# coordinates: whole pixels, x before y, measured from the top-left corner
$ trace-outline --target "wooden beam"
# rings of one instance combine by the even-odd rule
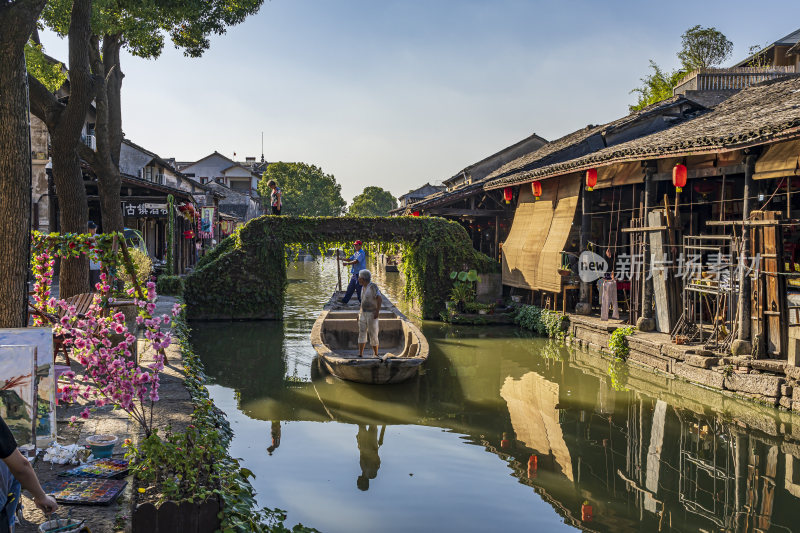
[[[740,164],[738,165],[734,165],[722,167],[712,167],[688,170],[687,175],[687,179],[694,179],[720,176],[724,175],[743,174],[745,173],[745,164]],[[657,173],[653,175],[653,181],[672,181],[672,172]]]
[[[476,209],[439,208],[433,208],[424,210],[424,214],[434,216],[438,215],[441,216],[484,216],[489,217],[502,216],[506,216],[506,211],[500,210]]]
[[[670,229],[668,226],[652,226],[650,227],[635,227],[623,228],[619,231],[627,233],[632,233],[652,231],[662,231]]]

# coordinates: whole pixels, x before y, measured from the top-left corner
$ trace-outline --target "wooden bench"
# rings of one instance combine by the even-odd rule
[[[90,292],[88,293],[81,293],[66,299],[67,307],[74,305],[76,308],[76,315],[80,318],[84,318],[88,312],[94,300],[95,293]],[[29,307],[32,313],[53,325],[61,323],[61,319],[67,314],[67,310],[58,305],[55,313],[48,313],[36,307],[29,301]],[[68,365],[72,364],[65,344],[69,336],[53,334],[53,341],[54,361],[60,351],[62,353]]]

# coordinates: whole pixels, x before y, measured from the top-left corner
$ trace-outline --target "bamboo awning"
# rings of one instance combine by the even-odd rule
[[[795,140],[771,145],[761,157],[756,162],[753,179],[761,179],[778,178],[797,175],[800,155],[800,140]]]
[[[502,249],[502,282],[506,285],[532,290],[561,291],[561,277],[558,271],[561,264],[561,253],[568,239],[578,202],[581,180],[580,174],[571,174],[541,181],[542,195],[539,200],[534,200],[530,186],[521,186],[519,201],[511,229]]]

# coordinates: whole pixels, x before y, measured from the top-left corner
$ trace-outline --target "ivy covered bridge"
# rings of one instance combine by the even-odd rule
[[[439,218],[419,217],[298,217],[262,216],[249,222],[203,257],[192,274],[186,278],[184,293],[188,317],[195,320],[253,320],[282,318],[286,280],[286,260],[299,248],[325,253],[330,248],[347,248],[356,239],[363,240],[373,253],[377,251],[396,252],[402,247],[402,270],[405,276],[407,296],[416,300],[424,318],[436,318],[443,308],[451,287],[449,271],[473,268],[481,272],[495,272],[499,266],[491,258],[475,251],[467,233],[458,223]]]

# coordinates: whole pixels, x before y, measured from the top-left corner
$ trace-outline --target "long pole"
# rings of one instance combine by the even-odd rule
[[[336,251],[337,265],[338,287],[339,292],[343,291],[342,290],[341,270],[340,267],[341,266],[340,259],[340,251],[337,247]]]

